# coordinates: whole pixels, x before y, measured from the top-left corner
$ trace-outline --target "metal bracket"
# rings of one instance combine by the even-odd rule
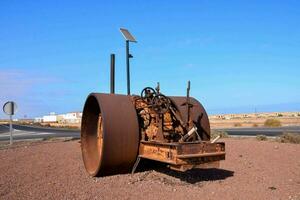
[[[135,162],[131,172],[132,176],[134,174],[137,167],[141,159],[141,158],[142,157],[138,156]]]

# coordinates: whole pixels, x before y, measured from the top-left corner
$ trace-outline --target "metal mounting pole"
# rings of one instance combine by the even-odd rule
[[[130,65],[129,60],[131,56],[130,57],[129,48],[129,42],[130,41],[126,40],[126,61],[127,77],[127,95],[130,95]]]
[[[189,128],[190,124],[190,81],[188,81],[187,91],[186,102],[187,116],[186,127]]]
[[[130,95],[130,63],[129,59],[133,57],[132,56],[129,52],[129,42],[138,42],[135,39],[130,33],[127,29],[121,28],[120,29],[120,30],[126,41],[126,62],[127,78],[127,95]]]
[[[115,54],[111,54],[111,63],[110,67],[111,65],[110,78],[110,93],[113,94],[115,93]]]
[[[12,130],[13,132],[12,125],[12,115],[10,115],[10,123],[9,127],[10,133],[10,145],[14,144],[13,143]]]

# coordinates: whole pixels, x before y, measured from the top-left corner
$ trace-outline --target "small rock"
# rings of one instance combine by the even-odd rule
[[[173,188],[173,192],[176,192],[176,190],[177,189]]]
[[[276,190],[277,188],[273,186],[267,188],[271,190]]]
[[[239,157],[243,157],[243,155],[239,155]]]
[[[278,149],[280,148],[276,145],[275,144],[274,149]]]

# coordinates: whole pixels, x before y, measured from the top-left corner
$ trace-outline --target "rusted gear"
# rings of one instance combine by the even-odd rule
[[[147,87],[143,89],[141,93],[141,97],[142,99],[151,101],[153,97],[157,95],[156,91],[154,91],[156,90],[150,87]]]
[[[169,109],[171,103],[168,97],[165,96],[161,94],[157,94],[159,95],[154,96],[151,102],[153,110],[157,113],[159,114],[163,114],[166,113]]]

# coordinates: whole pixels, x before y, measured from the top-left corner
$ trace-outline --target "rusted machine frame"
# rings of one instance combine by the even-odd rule
[[[220,160],[225,160],[225,142],[211,143],[207,141],[195,142],[173,143],[165,143],[150,141],[140,141],[139,152],[139,157],[148,159],[158,161],[169,164],[170,168],[176,170],[181,171],[185,171],[194,168],[219,167],[218,165]],[[213,165],[207,165],[211,163]]]
[[[181,139],[177,142],[168,142],[163,139],[162,120],[158,120],[158,130],[155,140],[144,140],[145,137],[142,137],[139,146],[139,155],[135,164],[133,167],[132,173],[134,172],[141,158],[153,160],[169,164],[169,167],[174,170],[181,171],[185,171],[194,168],[219,168],[219,160],[225,160],[225,142],[213,143],[210,142],[210,131],[208,115],[199,101],[189,96],[190,84],[188,82],[187,93],[187,97],[167,97],[171,102],[172,106],[169,107],[169,111],[173,114],[180,123],[182,128],[186,128],[185,134],[182,138],[188,135],[186,130],[191,130],[193,127],[200,131],[201,137],[196,133],[193,140],[189,142]],[[157,114],[156,117],[164,118],[161,114]],[[141,94],[143,100],[143,91]],[[180,111],[178,114],[175,110]],[[135,98],[139,100],[139,97]],[[139,109],[143,107],[138,107]],[[142,133],[142,129],[140,133]]]

